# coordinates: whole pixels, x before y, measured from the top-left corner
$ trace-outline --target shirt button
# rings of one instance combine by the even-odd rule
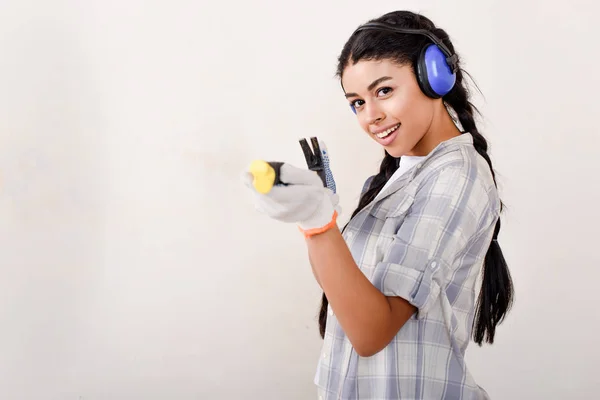
[[[332,316],[334,315],[334,313],[332,309],[331,308],[330,306],[329,308],[329,315]]]
[[[437,262],[433,261],[431,264],[431,268],[434,269],[437,267]]]
[[[348,239],[352,238],[354,234],[352,233],[354,232],[348,232],[346,236],[347,236]]]

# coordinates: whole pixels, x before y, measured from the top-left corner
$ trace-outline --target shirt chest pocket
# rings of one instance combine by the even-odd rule
[[[414,201],[414,197],[410,191],[402,191],[390,195],[374,204],[369,210],[369,214],[377,220],[385,222],[400,222],[407,214]]]
[[[398,192],[387,197],[375,204],[369,211],[369,218],[371,219],[372,227],[371,233],[367,247],[367,253],[363,265],[368,271],[369,276],[371,271],[377,264],[383,260],[392,243],[397,232],[409,213],[414,201],[413,195],[408,192]]]

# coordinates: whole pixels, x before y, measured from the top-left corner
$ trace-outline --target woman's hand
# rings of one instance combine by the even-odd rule
[[[285,185],[274,185],[269,192],[264,194],[256,191],[253,185],[253,176],[248,170],[243,172],[242,177],[243,182],[251,190],[256,209],[272,218],[282,222],[291,223],[296,223],[306,236],[324,232],[335,225],[337,216],[340,212],[338,196],[330,189],[325,187],[316,172],[306,169],[301,169],[284,162],[279,169],[279,178]]]

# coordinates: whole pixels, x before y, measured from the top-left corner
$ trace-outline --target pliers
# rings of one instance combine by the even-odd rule
[[[317,137],[312,137],[311,140],[313,151],[309,146],[306,139],[301,139],[299,142],[304,154],[308,168],[313,171],[316,171],[322,181],[324,186],[327,186],[325,169],[321,151]]]

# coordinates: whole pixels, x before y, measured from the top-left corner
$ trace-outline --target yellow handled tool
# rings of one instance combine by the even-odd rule
[[[274,185],[288,185],[280,180],[280,169],[283,162],[268,162],[261,160],[254,160],[250,166],[250,172],[253,176],[253,187],[260,193],[265,194],[269,192]],[[307,165],[309,169],[317,172],[322,181],[324,186],[327,186],[326,176],[322,154],[317,137],[312,137],[311,141],[313,149],[310,148],[306,139],[301,139],[299,142],[305,157]]]
[[[251,163],[249,171],[254,176],[253,183],[254,188],[260,193],[265,194],[269,192],[274,185],[284,184],[280,179],[280,168],[282,164],[281,162],[268,162],[261,160],[256,160]]]

